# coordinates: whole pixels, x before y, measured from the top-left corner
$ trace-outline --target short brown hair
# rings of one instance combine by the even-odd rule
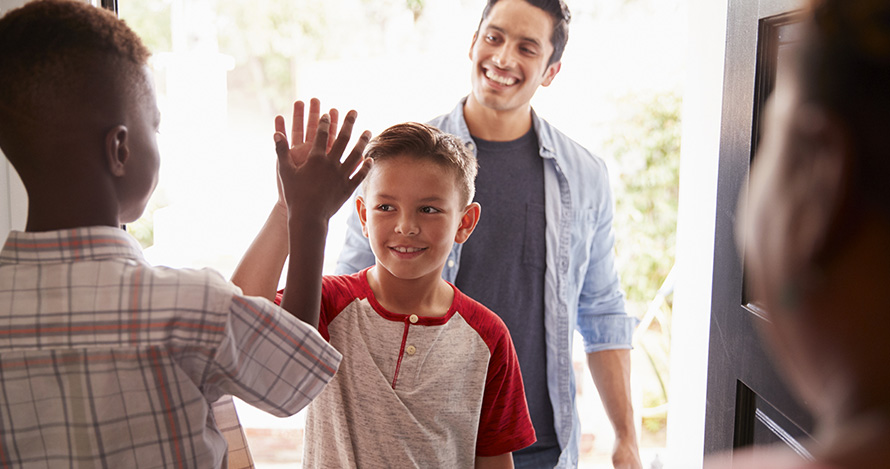
[[[0,19],[0,127],[0,141],[22,138],[14,127],[55,124],[59,110],[86,112],[103,103],[105,97],[118,93],[122,95],[141,93],[149,89],[143,77],[142,69],[151,54],[136,33],[111,12],[82,2],[70,0],[37,0],[10,11]]]
[[[401,156],[409,156],[418,159],[432,161],[454,172],[460,194],[465,205],[472,201],[475,191],[475,179],[478,168],[476,159],[464,146],[460,139],[453,135],[443,132],[435,127],[425,124],[413,122],[408,122],[389,127],[371,140],[365,150],[365,157],[378,161]]]

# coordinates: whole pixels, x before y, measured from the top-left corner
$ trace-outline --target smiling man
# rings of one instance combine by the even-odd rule
[[[442,276],[498,314],[508,326],[518,354],[529,407],[538,440],[532,447],[513,453],[516,467],[576,467],[579,455],[580,421],[575,405],[575,381],[571,357],[574,329],[582,333],[592,375],[617,435],[612,464],[621,468],[640,468],[629,386],[631,338],[638,320],[627,315],[613,261],[612,200],[605,163],[536,115],[529,103],[539,86],[549,86],[559,72],[568,35],[569,11],[561,0],[488,0],[470,48],[472,92],[451,111],[430,123],[459,137],[480,161],[475,200],[486,210],[472,238],[462,245],[454,244]],[[339,274],[356,272],[375,263],[357,216],[353,216],[337,269]]]

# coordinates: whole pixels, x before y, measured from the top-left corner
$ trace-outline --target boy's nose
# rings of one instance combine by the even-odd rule
[[[396,227],[396,232],[403,235],[408,236],[414,236],[419,232],[419,228],[413,217],[405,215],[401,217]]]

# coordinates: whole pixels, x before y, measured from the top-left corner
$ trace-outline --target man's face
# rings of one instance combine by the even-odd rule
[[[498,111],[509,111],[527,107],[539,85],[549,86],[560,67],[559,63],[547,65],[553,49],[550,39],[554,25],[549,14],[523,0],[500,0],[491,9],[487,18],[483,20],[473,40],[470,55],[473,65],[472,74],[473,98],[483,106]]]
[[[129,156],[126,166],[126,173],[120,185],[120,222],[127,223],[134,221],[141,216],[158,182],[158,173],[160,160],[157,141],[157,135],[160,122],[160,113],[157,107],[152,75],[148,67],[142,67],[145,91],[131,98],[127,119]]]
[[[376,162],[365,183],[363,196],[358,199],[357,206],[364,233],[369,239],[371,248],[376,257],[377,275],[388,275],[404,280],[411,280],[430,277],[438,278],[455,241],[461,242],[466,238],[461,238],[458,233],[466,208],[461,199],[455,174],[439,164],[409,156],[400,156]]]

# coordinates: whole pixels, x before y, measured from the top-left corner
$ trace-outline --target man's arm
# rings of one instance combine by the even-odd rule
[[[616,440],[613,450],[613,464],[615,468],[641,468],[630,389],[630,351],[634,329],[640,321],[626,314],[624,297],[614,263],[614,237],[612,226],[614,208],[607,170],[603,164],[597,174],[599,180],[590,181],[597,192],[590,193],[597,211],[596,222],[592,228],[588,267],[582,279],[578,313],[578,328],[584,338],[590,372],[600,395],[607,415],[615,431]]]
[[[615,433],[616,440],[612,458],[613,464],[616,469],[632,468],[633,469],[642,468],[637,441],[630,389],[630,350],[606,350],[587,354],[589,369]]]

